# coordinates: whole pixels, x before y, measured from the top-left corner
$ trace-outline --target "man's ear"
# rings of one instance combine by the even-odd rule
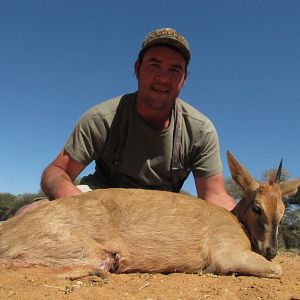
[[[188,73],[186,69],[184,80],[184,84],[185,83],[188,77]]]
[[[183,87],[187,80],[187,73],[184,78],[184,80],[182,86]]]
[[[187,72],[187,70],[184,76],[184,80],[183,80],[181,88],[183,88],[183,87],[185,84],[187,80],[187,74],[188,76]]]
[[[136,60],[134,67],[134,72],[137,79],[138,79],[139,75],[140,67],[140,61],[138,60]]]

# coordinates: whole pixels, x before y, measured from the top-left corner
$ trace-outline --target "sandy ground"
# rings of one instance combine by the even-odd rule
[[[122,274],[120,275],[112,274],[107,278],[103,279],[96,276],[91,276],[75,280],[60,278],[57,275],[49,274],[49,269],[43,268],[30,268],[16,269],[2,265],[0,273],[0,299],[105,299],[175,299],[179,300],[192,299],[251,299],[274,299],[279,300],[296,299],[300,300],[300,256],[293,253],[282,252],[274,259],[282,265],[284,273],[281,279],[271,279],[242,276],[218,276],[210,274],[205,275],[191,274],[171,274],[167,275],[157,274]]]

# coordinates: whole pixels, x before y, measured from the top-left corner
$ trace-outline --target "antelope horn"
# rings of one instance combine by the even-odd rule
[[[281,179],[281,175],[282,167],[283,159],[281,159],[277,172],[275,180],[276,183],[279,183]]]

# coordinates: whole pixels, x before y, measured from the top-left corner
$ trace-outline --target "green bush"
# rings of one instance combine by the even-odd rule
[[[29,204],[33,202],[35,198],[43,196],[43,192],[41,192],[34,194],[28,193],[22,194],[17,196],[9,193],[0,193],[0,221],[4,221],[11,217],[23,206]]]

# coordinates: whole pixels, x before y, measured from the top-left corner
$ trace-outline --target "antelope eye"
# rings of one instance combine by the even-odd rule
[[[255,204],[251,206],[253,207],[252,208],[253,212],[259,215],[261,215],[262,212],[261,207]]]

